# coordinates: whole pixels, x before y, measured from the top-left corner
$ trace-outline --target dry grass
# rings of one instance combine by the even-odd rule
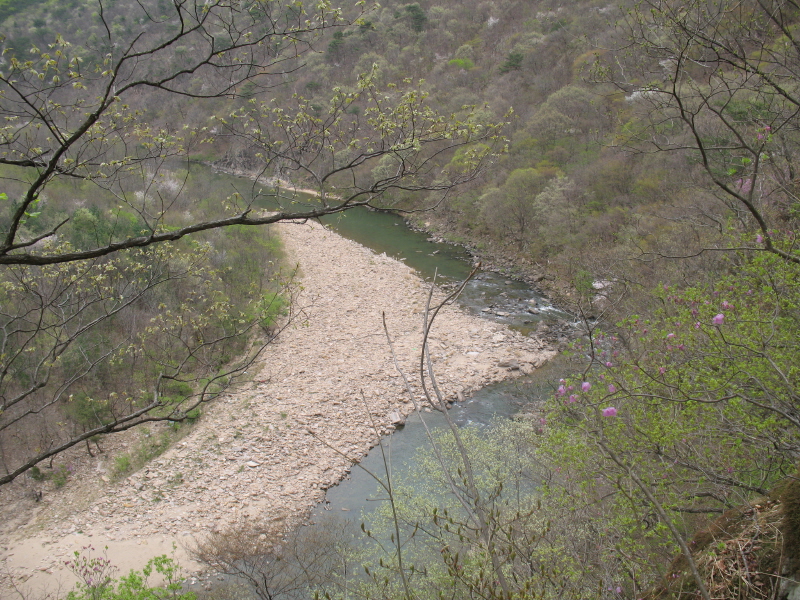
[[[698,567],[711,598],[718,600],[746,599],[751,600],[767,600],[775,598],[781,581],[780,573],[783,562],[784,547],[782,529],[784,514],[782,502],[764,498],[750,505],[729,510],[707,527],[696,534],[690,543]],[[679,556],[674,561],[663,582],[646,597],[650,599],[688,599],[701,598],[689,570],[685,557]]]

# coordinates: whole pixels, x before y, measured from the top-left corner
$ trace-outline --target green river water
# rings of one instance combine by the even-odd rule
[[[452,285],[463,280],[472,269],[473,260],[463,248],[451,244],[430,242],[427,234],[409,229],[402,217],[389,213],[357,208],[343,214],[324,218],[323,223],[340,234],[380,253],[386,253],[413,268],[426,280]],[[504,323],[526,334],[536,328],[540,321],[572,320],[571,316],[555,307],[538,291],[523,282],[495,272],[481,271],[467,285],[458,301],[464,308],[485,318]],[[448,413],[458,425],[488,428],[498,419],[509,418],[525,404],[553,393],[569,368],[566,359],[558,357],[531,375],[487,386],[454,406]],[[380,450],[377,446],[362,461],[363,469],[354,466],[349,477],[327,491],[327,502],[319,506],[312,514],[312,521],[328,514],[340,514],[352,521],[352,536],[359,537],[361,522],[369,523],[370,515],[380,504],[378,487],[368,470],[382,477],[386,475]],[[416,452],[429,443],[417,415],[411,414],[405,426],[383,440],[384,449],[391,455],[391,468],[394,478],[414,470]],[[244,194],[256,188],[250,180],[216,173],[216,183],[222,182]],[[421,414],[429,428],[435,430],[446,425],[443,416],[434,412]],[[275,209],[274,204],[263,198],[258,203],[262,208]],[[538,314],[529,313],[530,300],[535,300]],[[314,202],[307,196],[298,198],[299,203]]]
[[[468,276],[473,267],[473,259],[464,248],[452,244],[431,242],[428,234],[410,229],[402,217],[392,213],[375,211],[361,207],[322,219],[323,223],[340,234],[369,248],[397,259],[416,270],[425,280],[454,285]],[[492,271],[480,271],[467,285],[457,302],[466,309],[485,318],[504,323],[525,334],[536,328],[540,321],[572,320],[571,316],[557,308],[537,290],[524,282]],[[555,390],[558,381],[568,367],[558,358],[529,376],[485,387],[451,409],[450,414],[459,425],[489,426],[494,418],[511,416],[523,405]],[[348,479],[328,491],[328,509],[351,512],[356,515],[371,511],[376,503],[365,500],[375,492],[375,482],[361,469],[355,468]],[[252,198],[257,207],[272,210],[277,208],[274,199],[259,192],[261,186],[248,179],[201,169],[200,178],[210,178],[206,186],[239,192],[247,202]],[[413,414],[403,429],[394,433],[387,441],[397,468],[401,469],[413,456],[416,449],[427,443],[424,431]],[[377,447],[363,460],[363,465],[372,471],[383,469]],[[307,195],[297,194],[292,198],[291,207],[296,209],[313,206],[314,199]],[[430,427],[436,428],[444,425],[444,419],[433,412],[423,415]],[[531,300],[535,300],[538,314],[530,313]]]

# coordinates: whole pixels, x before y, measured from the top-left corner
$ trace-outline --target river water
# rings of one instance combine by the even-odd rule
[[[422,278],[446,286],[452,286],[464,280],[473,269],[474,260],[464,248],[453,244],[431,241],[428,234],[410,229],[402,217],[396,214],[359,207],[340,214],[324,217],[321,222],[341,235],[359,243],[379,254],[384,253],[415,269]],[[525,334],[535,330],[541,322],[571,321],[573,317],[557,308],[537,290],[526,283],[504,274],[481,270],[468,283],[457,301],[463,308],[488,319],[505,324]],[[451,417],[460,425],[489,426],[494,419],[513,415],[523,405],[555,390],[555,383],[565,373],[564,361],[556,359],[530,376],[490,385],[478,391],[450,410]],[[192,167],[192,176],[201,188],[235,190],[245,201],[267,210],[279,209],[274,198],[260,191],[261,185],[249,179]],[[351,477],[328,491],[328,509],[349,511],[355,514],[370,510],[375,505],[365,500],[375,491],[375,482],[360,469],[354,468]],[[412,414],[403,429],[396,432],[388,440],[397,469],[412,457],[415,450],[426,443],[425,433],[416,416]],[[293,194],[291,199],[282,201],[282,209],[302,210],[314,206],[315,198],[304,194]],[[375,448],[361,463],[370,470],[381,468],[379,448]],[[424,417],[431,428],[438,428],[444,424],[443,416],[428,412]]]
[[[326,217],[322,222],[338,233],[379,253],[384,253],[403,262],[414,269],[427,281],[435,280],[439,285],[452,286],[466,278],[473,268],[473,259],[463,248],[452,244],[429,241],[427,234],[410,229],[401,216],[358,207],[343,214]],[[538,291],[526,283],[503,274],[480,270],[467,285],[457,301],[462,307],[485,318],[505,324],[525,334],[535,330],[540,322],[572,321],[572,316],[558,309]],[[524,405],[553,393],[570,366],[565,359],[558,357],[530,375],[488,386],[453,406],[449,413],[457,425],[488,429],[498,419],[509,418]],[[352,522],[352,536],[359,537],[361,523],[369,520],[370,515],[380,504],[383,496],[369,471],[385,479],[386,473],[380,448],[376,447],[362,460],[361,467],[354,466],[348,478],[327,491],[326,502],[319,505],[312,514],[312,522],[324,515],[335,514],[344,516]],[[392,477],[400,477],[414,469],[416,452],[428,443],[424,427],[419,422],[421,417],[433,431],[446,425],[444,417],[436,411],[410,415],[403,427],[383,440],[382,445],[391,458]],[[219,178],[242,193],[256,188],[252,181],[218,173]],[[276,208],[267,197],[257,199],[258,206],[272,210]],[[295,206],[312,202],[312,198],[299,196]]]
[[[453,285],[464,280],[473,269],[473,260],[464,248],[452,244],[430,241],[427,234],[410,229],[402,217],[394,214],[369,210],[361,207],[342,214],[325,218],[322,222],[338,233],[379,253],[384,253],[403,262],[417,271],[424,279],[446,285]],[[459,304],[469,311],[508,325],[526,334],[535,329],[540,320],[553,321],[572,318],[556,308],[537,291],[524,282],[492,271],[480,271],[467,285],[458,300]],[[532,307],[536,312],[530,313]]]

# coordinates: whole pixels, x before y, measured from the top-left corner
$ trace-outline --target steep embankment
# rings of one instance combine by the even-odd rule
[[[402,368],[412,377],[419,359],[422,315],[428,286],[405,265],[312,224],[280,226],[290,260],[299,262],[302,286],[294,321],[262,355],[252,387],[224,397],[206,411],[187,437],[139,472],[115,483],[108,483],[111,458],[106,454],[93,459],[75,451],[72,458],[81,477],[59,490],[45,488],[43,501],[35,505],[29,493],[31,481],[20,481],[0,491],[4,527],[1,544],[6,571],[33,590],[69,577],[62,564],[72,551],[91,544],[97,549],[107,545],[109,557],[124,570],[141,567],[150,556],[170,551],[173,543],[178,543],[177,557],[192,568],[182,547],[196,537],[243,519],[265,518],[291,523],[324,497],[324,489],[344,477],[350,462],[332,448],[354,458],[362,456],[377,441],[370,414],[382,431],[390,429],[394,412],[406,414],[413,410],[391,357],[380,319],[384,311]],[[532,369],[552,354],[541,341],[521,336],[498,325],[449,306],[440,312],[430,342],[439,385],[450,399],[490,382]],[[521,369],[512,371],[498,365],[514,358]]]

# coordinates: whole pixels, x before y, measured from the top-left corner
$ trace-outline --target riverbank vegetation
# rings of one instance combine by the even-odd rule
[[[258,3],[113,2],[96,4],[4,1],[2,95],[3,261],[0,442],[6,482],[67,447],[109,432],[151,419],[180,420],[242,376],[292,297],[279,276],[277,243],[252,225],[339,212],[356,205],[421,212],[419,223],[504,265],[511,272],[540,275],[583,320],[587,334],[572,348],[579,367],[536,406],[534,420],[506,426],[490,439],[441,442],[445,460],[423,463],[445,483],[446,494],[406,495],[401,481],[392,491],[397,509],[387,521],[391,551],[369,566],[368,580],[341,586],[350,561],[324,561],[332,588],[311,577],[298,595],[316,588],[334,597],[623,598],[782,598],[790,594],[797,571],[798,344],[800,251],[798,247],[798,8],[793,2],[675,0],[632,3],[526,1],[386,2],[379,7]],[[321,201],[311,206],[292,194],[268,204],[256,190],[219,190],[165,160],[191,158],[316,191]],[[207,551],[208,564],[240,566],[238,559],[280,544],[281,532],[238,533],[229,560]],[[461,451],[467,445],[480,451],[469,460]]]
[[[3,291],[5,343],[3,390],[7,405],[3,413],[2,455],[8,477],[44,454],[53,457],[72,441],[83,441],[88,452],[102,451],[101,438],[106,428],[121,430],[140,422],[167,420],[176,423],[196,417],[202,403],[228,386],[254,359],[292,295],[290,274],[281,272],[279,243],[275,237],[241,228],[231,228],[153,247],[120,253],[113,257],[51,265],[6,267]],[[93,248],[116,235],[138,235],[147,228],[140,214],[126,211],[109,196],[82,194],[78,184],[51,185],[42,202],[48,205],[26,225],[33,235],[63,220],[69,220],[46,251],[70,252]],[[179,170],[162,170],[153,183],[129,193],[165,197],[177,189],[200,196],[203,182]],[[17,198],[17,186],[8,184],[8,194]],[[159,385],[155,397],[149,381]],[[200,202],[216,203],[212,195]],[[41,463],[41,471],[47,472],[48,462]]]

